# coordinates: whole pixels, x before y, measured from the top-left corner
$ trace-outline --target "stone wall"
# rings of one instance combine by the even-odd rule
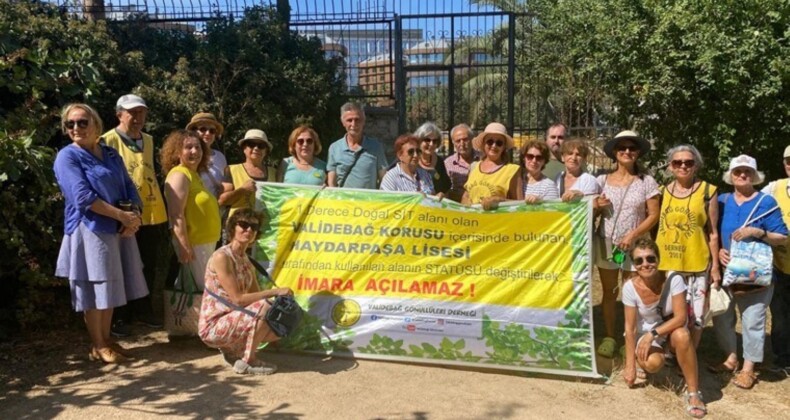
[[[381,142],[385,149],[386,156],[390,162],[394,161],[394,154],[393,147],[395,139],[398,137],[398,114],[397,110],[392,108],[365,107],[366,122],[364,132],[366,135],[377,139]]]

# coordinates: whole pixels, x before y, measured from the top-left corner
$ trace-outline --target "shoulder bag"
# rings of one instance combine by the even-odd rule
[[[742,285],[767,287],[771,285],[773,253],[770,245],[760,240],[752,239],[747,241],[740,241],[732,240],[730,247],[730,260],[724,271],[723,286]],[[762,195],[752,210],[746,221],[741,227],[745,227],[774,211],[777,207],[772,208],[759,216],[752,217],[765,195]]]

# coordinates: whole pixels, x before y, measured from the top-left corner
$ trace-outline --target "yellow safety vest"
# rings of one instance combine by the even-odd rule
[[[788,193],[787,189],[790,178],[786,178],[777,181],[775,186],[774,195],[773,195],[777,202],[781,211],[783,220],[786,225],[790,226],[790,196]],[[782,246],[777,246],[773,248],[774,264],[782,273],[790,273],[790,236],[787,242]]]
[[[150,135],[143,133],[143,145],[142,150],[134,150],[125,143],[116,130],[112,129],[106,133],[102,137],[107,145],[115,149],[123,159],[128,173],[136,187],[143,205],[142,212],[142,225],[153,225],[167,222],[167,217],[165,203],[161,193],[154,169],[154,151],[153,140]]]

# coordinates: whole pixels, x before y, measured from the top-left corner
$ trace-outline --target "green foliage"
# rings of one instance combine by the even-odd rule
[[[89,100],[105,94],[103,78],[111,74],[113,43],[105,33],[103,25],[70,20],[60,15],[58,9],[46,4],[18,2],[1,2],[0,10],[0,252],[4,257],[0,262],[1,307],[0,326],[18,322],[25,326],[39,321],[59,319],[51,286],[59,283],[52,276],[62,230],[62,204],[52,172],[54,150],[50,145],[57,139],[60,107],[66,103]]]
[[[158,145],[171,130],[184,127],[195,112],[213,111],[225,125],[231,164],[242,159],[234,141],[250,128],[264,128],[275,146],[274,157],[286,156],[285,137],[298,122],[312,122],[320,134],[336,131],[339,107],[342,102],[342,81],[337,72],[337,63],[325,60],[319,42],[288,31],[272,8],[252,8],[239,21],[226,16],[208,25],[206,36],[197,36],[193,29],[152,27],[144,22],[144,15],[125,22],[93,22],[72,18],[48,2],[29,1],[23,2],[0,2],[0,252],[5,256],[0,263],[0,327],[16,323],[26,326],[53,317],[57,295],[66,306],[68,293],[51,287],[62,283],[52,277],[62,234],[63,204],[51,170],[56,149],[69,142],[59,131],[60,109],[69,102],[88,102],[102,115],[107,130],[116,124],[114,105],[118,96],[133,91],[143,96],[150,106],[148,128]],[[342,340],[333,345],[348,345]],[[323,141],[334,138],[331,133]]]
[[[597,115],[601,122],[637,129],[655,141],[658,160],[668,148],[680,143],[694,143],[706,156],[708,179],[719,179],[728,159],[740,153],[753,154],[763,166],[768,166],[771,179],[782,175],[780,161],[774,157],[783,145],[776,145],[790,130],[790,104],[787,100],[790,69],[790,6],[787,0],[658,1],[604,0],[563,1],[559,0],[479,0],[505,10],[528,11],[537,17],[521,17],[517,29],[517,41],[528,48],[517,48],[518,81],[523,85],[536,86],[540,103],[545,108],[543,125],[554,118],[574,125],[596,123],[590,120],[577,121],[571,115]]]
[[[148,101],[156,104],[149,114],[150,131],[160,139],[173,129],[185,126],[191,116],[199,110],[213,112],[225,126],[224,142],[220,142],[219,147],[228,154],[230,161],[240,161],[243,157],[235,142],[250,128],[264,129],[274,146],[273,155],[280,158],[287,155],[287,137],[297,124],[305,122],[313,124],[319,134],[331,132],[330,127],[336,127],[343,89],[342,80],[336,71],[339,62],[325,60],[319,40],[302,37],[294,31],[286,30],[274,8],[270,7],[254,7],[247,10],[243,18],[238,20],[225,16],[208,23],[205,36],[202,40],[180,40],[176,49],[184,52],[172,67],[165,66],[149,68],[148,50],[142,57],[126,54],[138,74],[146,74],[145,80],[135,89]],[[324,145],[335,136],[323,135]],[[160,37],[167,34],[160,31]],[[186,53],[194,47],[194,52]]]
[[[407,356],[407,351],[402,348],[404,341],[402,340],[393,340],[392,338],[385,336],[381,336],[374,333],[368,345],[369,346],[360,347],[357,351],[368,354],[375,354],[399,356]]]
[[[584,310],[583,299],[566,310],[565,323],[560,323],[557,328],[537,327],[530,330],[519,324],[508,324],[502,329],[499,322],[493,321],[485,314],[483,318],[483,335],[487,346],[493,348],[493,352],[486,352],[488,358],[487,363],[521,366],[533,366],[548,368],[587,371],[592,369],[589,327],[584,318]]]
[[[464,338],[454,342],[445,336],[440,343],[438,348],[428,343],[422,343],[422,346],[410,345],[409,347],[411,351],[410,356],[430,359],[451,360],[458,360],[468,362],[478,362],[483,358],[478,356],[474,356],[471,351],[462,352],[466,345]]]

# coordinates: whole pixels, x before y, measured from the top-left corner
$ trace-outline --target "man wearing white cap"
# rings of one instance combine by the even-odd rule
[[[771,338],[772,348],[774,355],[773,365],[776,370],[782,370],[786,373],[790,373],[790,241],[783,246],[774,247],[774,264],[773,277],[774,293],[770,305],[772,315]],[[785,172],[788,177],[770,183],[762,189],[763,193],[773,196],[779,205],[782,217],[786,225],[790,226],[790,146],[786,146],[783,155],[783,164]]]
[[[139,209],[143,222],[136,235],[138,246],[144,266],[144,275],[151,293],[141,300],[131,302],[126,310],[116,310],[117,317],[113,323],[112,333],[116,336],[127,336],[130,332],[126,322],[133,318],[153,328],[162,328],[161,311],[155,311],[152,302],[162,302],[161,294],[164,286],[163,273],[167,273],[166,267],[169,257],[167,218],[165,205],[157,179],[154,164],[154,148],[152,136],[142,132],[146,119],[148,108],[144,100],[136,95],[129,94],[119,97],[116,106],[116,115],[119,121],[118,126],[104,134],[102,138],[107,145],[116,149],[123,159],[127,170],[137,188],[144,207]]]

